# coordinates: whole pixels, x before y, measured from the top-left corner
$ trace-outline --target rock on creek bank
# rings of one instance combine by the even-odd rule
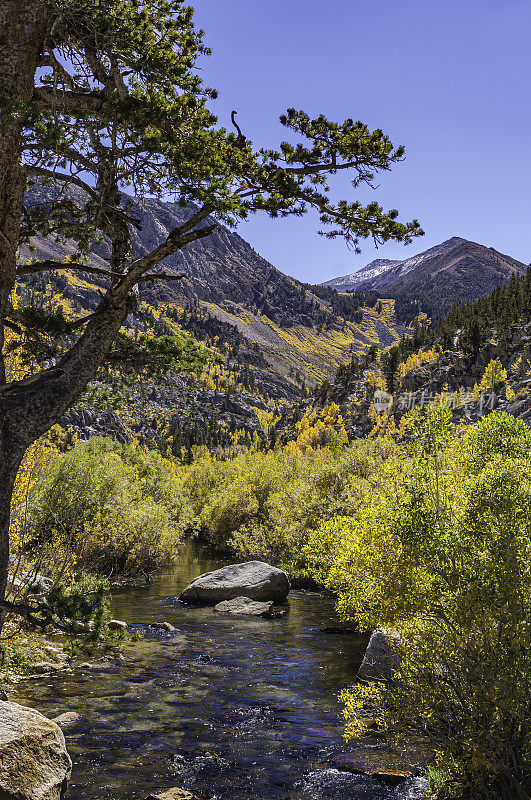
[[[65,793],[72,766],[66,747],[63,733],[59,726],[36,711],[11,702],[3,701],[0,704],[0,795],[3,800],[60,800]]]

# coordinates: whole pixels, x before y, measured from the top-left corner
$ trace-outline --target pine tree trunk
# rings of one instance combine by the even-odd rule
[[[18,239],[26,181],[26,174],[21,162],[22,128],[20,114],[33,95],[35,74],[46,34],[47,20],[44,4],[38,0],[0,0],[0,352],[4,342],[3,320],[15,280],[16,258]],[[0,383],[5,381],[4,359],[0,359]],[[6,102],[13,104],[11,108],[4,107]],[[20,115],[12,114],[13,110],[18,110]]]
[[[48,430],[77,398],[95,374],[135,301],[131,288],[108,294],[99,307],[99,314],[87,325],[79,341],[63,358],[52,376],[44,371],[40,381],[4,391],[6,380],[4,359],[1,354],[4,340],[3,320],[9,307],[16,278],[16,261],[27,176],[22,161],[23,131],[23,113],[34,95],[35,77],[47,35],[49,22],[43,0],[0,0],[0,601],[4,599],[8,577],[10,504],[16,474],[26,448]],[[4,616],[0,613],[0,633]]]
[[[9,536],[11,501],[15,479],[23,456],[24,449],[19,445],[9,441],[9,436],[5,436],[2,430],[0,436],[0,598],[4,600],[8,578],[9,556]],[[4,624],[5,612],[0,609],[0,633]]]
[[[136,303],[136,285],[143,275],[167,256],[194,240],[210,235],[215,225],[191,230],[208,216],[208,210],[199,211],[182,229],[176,229],[166,242],[134,262],[128,226],[119,213],[110,229],[102,228],[112,241],[111,269],[125,276],[106,291],[94,313],[85,321],[81,336],[53,367],[6,385],[5,365],[1,355],[4,339],[3,322],[9,309],[16,278],[16,260],[26,183],[22,154],[25,110],[35,103],[35,78],[46,43],[53,5],[46,0],[0,0],[0,601],[4,599],[8,575],[10,502],[16,474],[26,448],[53,426],[82,393],[106,357],[118,332]],[[111,192],[110,204],[120,204],[112,163],[103,188]]]

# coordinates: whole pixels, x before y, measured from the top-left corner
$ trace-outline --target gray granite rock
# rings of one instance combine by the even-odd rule
[[[395,668],[396,670],[396,656],[392,648],[392,643],[397,641],[398,637],[390,634],[385,629],[377,629],[372,634],[367,647],[362,664],[359,669],[357,676],[360,680],[371,681],[380,681],[387,682],[393,679]]]
[[[0,707],[0,797],[4,800],[59,800],[64,796],[71,771],[71,761],[66,748],[64,736],[60,728],[53,722],[34,710],[9,702],[1,702]]]
[[[259,601],[268,601],[281,602],[285,600],[290,589],[289,579],[284,571],[260,561],[252,561],[244,563],[229,565],[220,569],[202,575],[195,579],[179,596],[182,601],[192,603],[216,603],[220,601],[244,597]]]
[[[222,601],[214,607],[214,611],[236,615],[241,615],[265,617],[272,616],[273,601],[259,602],[243,596],[228,600]]]
[[[63,730],[69,729],[73,727],[81,720],[81,716],[78,712],[69,711],[63,713],[56,717],[51,720],[55,723]]]
[[[144,800],[197,800],[197,798],[189,792],[180,788],[171,788],[169,789],[161,790],[151,794]]]

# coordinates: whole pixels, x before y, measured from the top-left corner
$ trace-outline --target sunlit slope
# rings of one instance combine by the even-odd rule
[[[193,309],[191,334],[201,339],[205,323],[198,329],[195,309],[201,308],[221,321],[235,327],[251,345],[258,347],[265,361],[260,367],[260,380],[286,383],[299,393],[302,380],[308,387],[326,378],[332,378],[339,364],[370,345],[389,346],[404,330],[394,322],[394,300],[377,301],[377,294],[354,298],[350,293],[332,297],[317,286],[310,286],[282,273],[262,257],[234,231],[220,224],[213,234],[166,259],[163,270],[168,274],[185,273],[185,280],[141,285],[140,298],[154,312],[167,308]],[[142,226],[133,232],[134,253],[141,255],[162,243],[176,225],[181,224],[193,209],[149,198],[138,205],[137,212]],[[79,272],[49,274],[55,291],[59,288],[68,308],[80,312],[93,311],[99,298],[94,285],[103,290],[107,283],[96,275]],[[35,238],[33,252],[21,251],[20,260],[73,257],[74,243]],[[32,204],[45,205],[53,199],[55,187],[34,185],[27,199]],[[93,247],[86,264],[101,267],[109,253],[109,243],[105,239]],[[39,277],[32,276],[27,283],[47,293]],[[233,339],[229,331],[224,331],[221,336]],[[182,323],[185,330],[189,315]],[[163,321],[154,332],[164,327]]]
[[[289,378],[297,371],[309,385],[334,376],[339,365],[349,359],[352,354],[360,353],[373,344],[382,349],[399,339],[404,330],[403,326],[396,326],[394,319],[394,300],[382,299],[375,308],[362,308],[363,318],[361,322],[339,321],[329,327],[318,328],[298,324],[288,327],[281,327],[264,314],[256,314],[244,309],[230,312],[212,303],[205,304],[211,314],[235,326],[249,340],[258,344],[272,368]]]

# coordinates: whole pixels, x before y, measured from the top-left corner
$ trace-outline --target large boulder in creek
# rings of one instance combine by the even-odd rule
[[[393,643],[397,643],[398,637],[390,633],[384,629],[377,629],[372,633],[361,665],[357,674],[358,679],[365,681],[374,681],[389,682],[393,680],[395,670],[397,665],[396,654],[393,648]]]
[[[260,561],[252,561],[244,563],[229,565],[220,569],[198,576],[181,594],[179,599],[186,603],[209,604],[241,597],[245,597],[258,601],[268,601],[281,602],[285,600],[290,589],[289,579],[285,572],[279,569]]]
[[[64,796],[71,771],[71,761],[66,749],[64,735],[58,725],[32,709],[10,702],[0,702],[0,800],[59,800]]]

